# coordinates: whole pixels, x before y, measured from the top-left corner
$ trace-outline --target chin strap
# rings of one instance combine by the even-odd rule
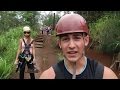
[[[76,79],[76,67],[77,69],[76,65],[77,66],[75,61],[73,68],[73,74],[72,79]],[[81,68],[80,74],[84,71],[87,65],[87,58],[85,57],[84,56],[85,60],[85,64],[82,69]]]
[[[73,68],[73,74],[72,79],[76,79],[76,63],[75,61]]]

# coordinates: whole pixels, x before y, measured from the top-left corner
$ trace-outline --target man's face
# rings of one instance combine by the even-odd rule
[[[87,35],[88,36],[83,36],[83,34],[81,33],[72,33],[70,34],[65,34],[61,36],[60,35],[59,45],[62,50],[63,53],[65,57],[68,61],[75,62],[79,60],[80,60],[83,55],[85,48],[85,46],[87,46],[89,42],[89,36]]]

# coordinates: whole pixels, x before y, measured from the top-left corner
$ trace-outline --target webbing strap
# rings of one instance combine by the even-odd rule
[[[24,46],[25,45],[26,46],[27,45],[23,37]],[[30,46],[33,42],[34,41],[33,39],[29,45]]]
[[[65,79],[65,77],[58,64],[55,64],[53,67],[54,70],[56,74],[55,79]]]
[[[98,63],[96,68],[95,75],[95,79],[103,79],[104,67],[101,63]]]

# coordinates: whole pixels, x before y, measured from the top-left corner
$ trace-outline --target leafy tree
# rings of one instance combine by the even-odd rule
[[[55,23],[59,20],[60,16],[56,13],[54,18],[54,13],[51,12],[47,15],[45,15],[43,20],[42,21],[43,25],[49,26],[52,25],[53,27],[53,24],[57,24]]]
[[[75,11],[73,12],[77,13],[81,15],[86,19],[87,23],[92,23],[99,19],[100,17],[104,15],[104,11]]]
[[[24,11],[22,16],[24,21],[25,26],[26,25],[30,25],[33,29],[36,29],[37,28],[38,20],[36,17],[38,14],[38,12],[36,11]]]
[[[96,41],[99,42],[98,46],[96,47],[103,51],[109,53],[113,54],[118,53],[120,52],[120,38],[119,33],[120,35],[120,29],[119,31],[120,27],[120,12],[113,12],[115,13],[111,12],[107,12],[103,17],[96,21],[96,23],[91,23],[90,25],[90,29],[92,40],[96,42]]]
[[[10,28],[21,26],[26,25],[32,26],[31,27],[36,30],[38,26],[38,17],[35,17],[39,14],[38,13],[37,11],[0,11],[0,24],[1,28],[0,26],[0,32],[8,31]]]

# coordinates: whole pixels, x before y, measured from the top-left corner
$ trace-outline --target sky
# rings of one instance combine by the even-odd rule
[[[48,12],[57,13],[58,11],[37,11],[41,13],[40,14],[46,15],[50,13]],[[59,12],[59,15],[62,16],[64,15],[64,11],[59,11]],[[42,24],[41,20],[39,20],[39,24],[40,22]],[[73,11],[69,12],[72,13],[73,13]]]
[[[52,12],[50,11],[39,11],[43,14],[49,14],[49,12]],[[64,15],[64,11],[61,11],[60,14],[60,16]],[[54,13],[59,12],[57,11],[52,11]],[[73,13],[72,10],[71,13]]]

